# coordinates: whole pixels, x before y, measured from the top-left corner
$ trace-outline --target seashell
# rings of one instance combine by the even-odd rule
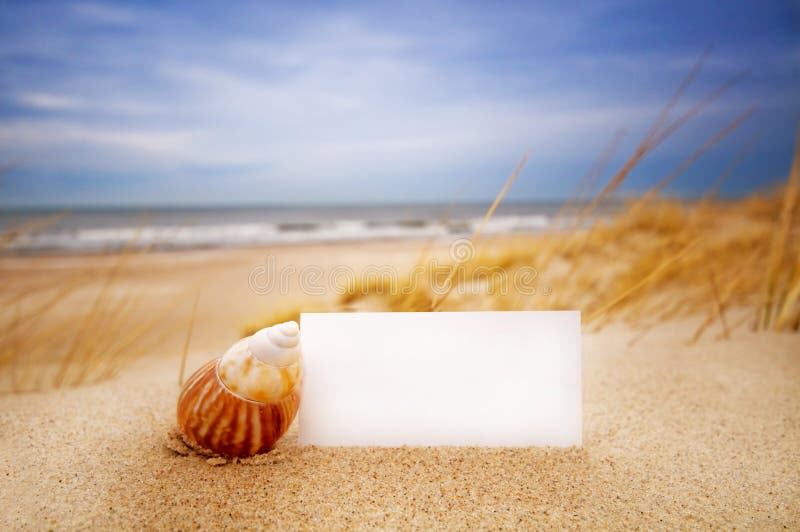
[[[208,362],[194,373],[185,384],[178,400],[177,415],[179,429],[186,443],[198,450],[209,450],[221,455],[232,457],[248,456],[269,450],[286,431],[297,413],[301,396],[302,373],[299,328],[296,322],[287,322],[264,329],[236,343],[221,357]]]

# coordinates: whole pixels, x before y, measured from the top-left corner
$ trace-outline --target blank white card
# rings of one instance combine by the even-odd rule
[[[307,313],[301,315],[301,339],[305,373],[299,419],[299,443],[323,446],[569,446],[582,445],[580,312],[574,311],[514,311],[510,312],[363,313]]]

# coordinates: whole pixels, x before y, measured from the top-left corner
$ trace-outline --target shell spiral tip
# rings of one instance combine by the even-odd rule
[[[290,321],[262,329],[250,337],[248,341],[248,348],[253,355],[264,363],[276,366],[285,366],[293,364],[298,360],[300,348],[299,326],[296,322]]]

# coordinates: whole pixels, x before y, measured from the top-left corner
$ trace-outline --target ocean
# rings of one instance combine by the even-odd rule
[[[131,246],[162,250],[251,246],[270,244],[303,243],[446,236],[469,236],[483,219],[488,204],[435,205],[410,205],[269,206],[227,207],[111,208],[0,210],[0,233],[5,243],[1,252],[8,254],[93,253],[112,252]],[[556,217],[562,203],[503,203],[483,230],[485,234],[533,233],[573,223],[569,217]]]

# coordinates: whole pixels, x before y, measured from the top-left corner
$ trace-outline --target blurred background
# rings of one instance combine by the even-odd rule
[[[205,355],[254,328],[305,309],[383,310],[581,308],[587,324],[626,319],[644,331],[673,316],[711,316],[687,332],[688,339],[714,325],[727,338],[736,326],[797,328],[797,176],[791,172],[800,105],[800,7],[796,1],[695,2],[585,2],[231,3],[3,2],[0,6],[0,237],[3,317],[0,362],[11,368],[8,387],[17,390],[84,382],[113,375],[125,361],[150,353],[185,351],[204,334]],[[438,254],[454,268],[534,266],[542,283],[537,297],[480,292],[441,301],[425,285],[407,295],[388,294],[380,277],[349,283],[344,292],[255,294],[247,280],[268,254],[284,265],[319,265],[324,273],[336,266],[390,265],[401,272]],[[467,262],[448,254],[450,241],[472,237],[476,251]],[[486,216],[495,198],[500,207]]]

